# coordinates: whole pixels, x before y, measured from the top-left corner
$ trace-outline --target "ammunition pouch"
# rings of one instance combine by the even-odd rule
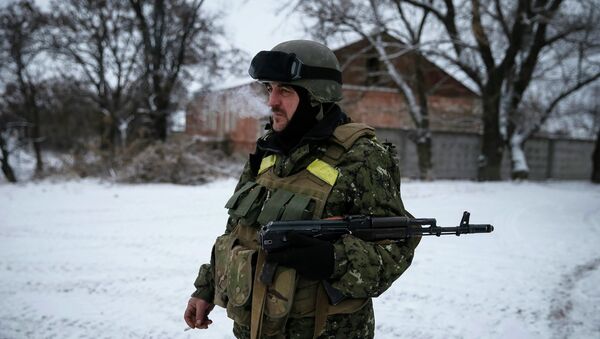
[[[279,266],[274,277],[273,283],[267,287],[261,330],[261,333],[268,336],[272,336],[281,333],[284,328],[295,300],[294,296],[296,283],[298,277],[294,269]]]

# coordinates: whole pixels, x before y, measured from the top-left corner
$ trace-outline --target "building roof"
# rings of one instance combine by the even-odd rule
[[[453,71],[450,65],[442,66],[437,62],[432,60],[426,56],[420,55],[425,61],[429,63],[445,76],[458,84],[470,95],[475,96],[479,96],[475,84],[470,81],[459,73]],[[246,86],[256,82],[257,81],[246,75],[242,77],[232,77],[226,80],[222,83],[216,86],[211,87],[207,92],[217,92],[229,90],[244,86]],[[398,91],[394,86],[366,86],[363,84],[359,84],[347,82],[343,86],[344,89],[361,90],[386,91]],[[358,38],[353,41],[345,44],[333,50],[336,55],[343,53],[344,50],[351,49],[355,46],[367,43],[365,38]],[[401,44],[404,44],[400,39],[390,34],[386,33],[386,38],[394,40]]]

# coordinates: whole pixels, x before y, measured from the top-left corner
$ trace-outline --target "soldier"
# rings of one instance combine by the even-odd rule
[[[352,122],[336,103],[342,99],[341,72],[337,58],[329,48],[313,41],[295,40],[279,44],[270,51],[261,51],[252,59],[249,75],[264,84],[269,97],[268,104],[272,111],[271,122],[266,135],[258,139],[255,153],[250,156],[233,195],[227,203],[229,217],[224,235],[218,237],[213,248],[211,263],[202,265],[194,285],[196,289],[188,303],[184,318],[191,328],[207,328],[212,322],[207,316],[216,304],[226,308],[228,317],[234,320],[233,334],[238,338],[371,338],[374,334],[374,316],[371,298],[379,296],[410,266],[419,238],[408,239],[402,242],[367,242],[348,234],[333,242],[302,236],[289,237],[290,247],[279,252],[266,254],[259,247],[256,236],[260,226],[274,220],[321,219],[354,214],[367,214],[375,216],[407,215],[400,196],[400,173],[391,148],[376,141],[373,127]],[[258,278],[265,261],[278,263],[273,282],[267,285]],[[330,304],[324,289],[324,280],[347,297],[335,306]]]

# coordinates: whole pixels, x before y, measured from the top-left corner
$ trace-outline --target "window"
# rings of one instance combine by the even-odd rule
[[[380,79],[379,77],[380,75],[380,61],[378,57],[368,57],[366,61],[366,72],[367,70],[366,79],[366,84],[367,86],[379,84],[378,83]]]

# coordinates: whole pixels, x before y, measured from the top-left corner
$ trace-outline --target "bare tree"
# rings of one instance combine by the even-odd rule
[[[30,136],[33,144],[36,160],[35,174],[40,175],[43,170],[43,163],[41,145],[43,139],[40,132],[40,108],[38,100],[38,87],[39,74],[34,61],[41,53],[44,47],[40,40],[39,35],[46,22],[41,14],[32,1],[23,0],[18,3],[14,3],[2,9],[0,13],[0,42],[3,46],[0,50],[0,65],[2,65],[2,73],[13,80],[16,85],[19,100],[17,110],[19,115],[25,118],[31,123]],[[15,97],[10,98],[4,97],[3,100],[16,99]]]
[[[592,162],[593,166],[592,170],[591,181],[594,183],[600,184],[600,129],[599,127],[596,137],[595,146],[594,151],[592,157]]]
[[[61,152],[88,151],[97,144],[99,128],[104,129],[103,124],[104,117],[97,102],[97,95],[94,89],[86,79],[78,79],[74,76],[65,77],[57,76],[45,80],[40,96],[40,100],[44,108],[44,113],[42,117],[42,131],[46,137],[45,144],[48,148]]]
[[[428,88],[425,82],[425,63],[422,56],[418,51],[421,43],[429,12],[424,10],[418,13],[400,2],[372,0],[338,1],[315,0],[298,2],[297,8],[316,22],[307,28],[313,35],[324,41],[341,38],[349,34],[360,37],[368,41],[371,48],[361,50],[357,57],[373,54],[385,65],[386,80],[390,80],[405,100],[408,112],[416,128],[415,142],[417,146],[419,169],[421,179],[432,179],[432,165],[431,136],[427,98],[435,89],[435,85]],[[397,58],[403,58],[411,63],[412,72],[408,73],[400,68]],[[378,78],[378,74],[368,74],[369,77]],[[366,70],[370,72],[382,72],[378,70]]]
[[[575,81],[570,84],[563,82],[563,88],[549,93],[527,93],[517,109],[512,110],[508,120],[509,131],[508,138],[508,145],[510,149],[511,163],[511,177],[514,179],[526,179],[529,175],[529,169],[524,151],[524,146],[527,141],[544,126],[545,123],[553,118],[568,119],[576,119],[578,115],[586,114],[591,115],[587,110],[591,109],[588,104],[592,98],[579,98],[586,101],[585,103],[573,104],[572,96],[585,87],[594,82],[600,77],[597,73],[596,75]],[[546,89],[552,88],[552,85],[548,85]]]
[[[591,89],[590,91],[594,99],[587,101],[589,103],[588,112],[593,120],[592,129],[592,134],[595,138],[595,144],[593,153],[591,157],[592,163],[592,167],[591,182],[598,184],[600,184],[600,84]]]
[[[435,2],[428,0],[405,0],[405,2],[423,10],[429,11],[442,27],[443,36],[438,37],[439,48],[428,50],[431,55],[435,55],[455,66],[478,87],[481,97],[483,116],[483,135],[478,176],[480,180],[500,180],[500,170],[506,137],[502,134],[506,129],[507,120],[501,111],[517,108],[531,81],[540,57],[546,49],[584,30],[583,25],[557,25],[557,13],[566,13],[569,9],[561,4],[569,0],[520,0],[516,1],[490,0],[447,0]]]
[[[9,158],[10,154],[5,135],[6,134],[4,126],[0,126],[0,158],[1,168],[4,175],[7,180],[12,183],[16,183],[17,181],[14,171],[11,167]]]
[[[14,141],[17,136],[18,131],[16,127],[23,124],[23,119],[13,114],[7,112],[4,103],[0,103],[0,163],[2,171],[6,180],[12,183],[17,183],[17,178],[13,169],[10,163],[10,156],[14,149]]]
[[[531,69],[530,61],[525,58],[525,51],[521,51],[514,66],[516,77],[509,76],[505,81],[500,116],[501,121],[506,121],[501,127],[501,132],[509,147],[511,158],[512,178],[517,179],[528,178],[529,170],[523,149],[525,142],[538,131],[553,114],[559,113],[563,116],[582,113],[572,105],[560,105],[588,86],[596,83],[600,76],[600,12],[597,7],[597,1],[568,1],[562,4],[562,11],[555,14],[552,23],[547,30],[564,37],[545,47],[539,52],[537,64]],[[579,103],[575,106],[587,107],[592,98],[579,98]]]
[[[153,138],[165,140],[167,136],[167,129],[168,117],[173,109],[172,94],[177,84],[186,74],[186,66],[194,66],[201,68],[200,72],[206,75],[216,74],[221,71],[220,62],[220,47],[216,40],[223,34],[217,23],[217,17],[207,12],[203,7],[204,1],[200,0],[189,1],[183,0],[175,0],[171,1],[157,0],[146,1],[138,0],[128,1],[135,13],[138,33],[141,37],[141,47],[143,58],[144,72],[144,86],[150,117],[150,133]]]
[[[84,79],[94,91],[93,99],[102,115],[101,149],[113,155],[115,146],[121,144],[124,137],[120,134],[125,133],[127,124],[132,120],[135,112],[136,87],[141,77],[141,67],[137,58],[141,44],[135,34],[135,15],[127,4],[119,0],[69,0],[52,3],[52,9],[54,30],[51,35],[53,51],[63,57],[67,63],[77,65],[76,69],[71,67],[67,72],[76,74]]]

